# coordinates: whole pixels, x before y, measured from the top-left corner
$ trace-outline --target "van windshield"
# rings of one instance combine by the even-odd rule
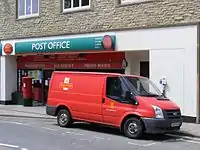
[[[151,97],[153,96],[157,97],[158,96],[162,96],[162,95],[161,91],[157,88],[155,84],[148,79],[147,78],[131,77],[126,76],[125,78],[126,82],[130,89],[133,89],[135,94],[142,96],[147,96]]]

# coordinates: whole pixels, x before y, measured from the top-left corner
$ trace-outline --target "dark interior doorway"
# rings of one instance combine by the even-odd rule
[[[143,76],[149,78],[149,61],[144,61],[140,62],[140,76]]]

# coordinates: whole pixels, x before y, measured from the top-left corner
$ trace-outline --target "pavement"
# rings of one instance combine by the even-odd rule
[[[45,106],[27,107],[26,107],[19,105],[0,105],[0,116],[20,117],[29,118],[54,119],[56,118],[51,116],[46,115],[46,111]],[[200,138],[200,124],[190,123],[183,123],[183,124],[180,131],[176,134],[178,135],[183,136],[195,137]]]

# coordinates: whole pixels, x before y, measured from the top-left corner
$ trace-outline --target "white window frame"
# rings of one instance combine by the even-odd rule
[[[81,6],[81,3],[82,5],[82,0],[79,0],[79,4],[80,6],[78,7],[73,7],[73,0],[71,0],[71,8],[64,8],[64,6],[65,0],[61,0],[63,1],[63,6],[62,4],[63,8],[63,11],[64,13],[67,12],[79,11],[84,10],[89,10],[91,7],[91,0],[89,0],[89,5],[87,6]]]
[[[31,1],[31,14],[28,14],[27,16],[26,11],[26,1],[28,0],[24,0],[25,2],[25,10],[24,14],[26,15],[21,15],[20,17],[19,12],[19,0],[17,1],[18,5],[17,3],[18,8],[17,6],[18,14],[18,19],[23,19],[32,17],[36,17],[39,16],[40,4],[40,0],[38,0],[38,12],[33,14],[32,13],[32,0]]]
[[[127,5],[137,3],[147,2],[150,1],[155,1],[153,0],[120,0],[119,4],[122,5]]]

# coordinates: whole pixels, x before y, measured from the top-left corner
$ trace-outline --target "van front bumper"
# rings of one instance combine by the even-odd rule
[[[147,133],[169,133],[178,131],[182,125],[182,118],[178,119],[163,119],[147,118],[142,118],[146,130],[144,131]]]

